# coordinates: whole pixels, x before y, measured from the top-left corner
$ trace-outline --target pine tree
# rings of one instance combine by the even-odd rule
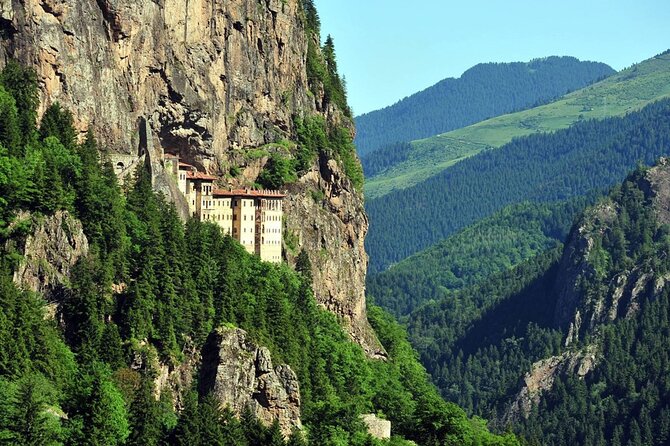
[[[154,396],[154,388],[153,383],[149,376],[143,376],[141,382],[140,387],[130,407],[130,411],[131,433],[126,444],[130,446],[155,446],[159,444],[162,436],[161,425],[159,415],[159,405]]]
[[[0,82],[11,95],[14,98],[18,112],[18,125],[20,137],[20,146],[22,147],[35,139],[36,127],[37,110],[39,103],[39,93],[38,88],[37,75],[34,69],[22,66],[14,60],[9,60],[0,74]]]
[[[197,393],[193,391],[189,391],[184,397],[184,407],[180,414],[178,422],[173,434],[172,443],[178,446],[198,446],[204,444],[200,442],[201,436],[201,420]]]
[[[283,435],[280,428],[279,423],[277,419],[275,419],[272,424],[267,434],[267,443],[265,443],[269,446],[284,446],[285,444]]]
[[[67,109],[63,108],[57,101],[49,106],[42,117],[39,130],[40,139],[44,140],[51,136],[56,137],[65,148],[72,150],[76,150],[76,132],[74,128],[72,113]]]
[[[17,157],[22,155],[23,149],[21,142],[19,120],[14,98],[0,85],[0,146],[5,148],[10,155]]]
[[[54,446],[59,445],[63,435],[60,416],[60,410],[54,403],[55,399],[55,390],[44,377],[38,374],[28,373],[18,380],[16,387],[10,386],[6,389],[7,393],[0,393],[0,411],[3,425],[0,429],[0,440],[8,441],[12,444],[23,446]]]

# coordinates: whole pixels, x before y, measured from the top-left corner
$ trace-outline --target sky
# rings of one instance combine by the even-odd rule
[[[524,61],[554,55],[604,62],[619,70],[670,49],[670,0],[413,0],[314,0],[321,19],[323,39],[330,33],[334,39],[339,71],[346,78],[349,102],[356,116],[390,105],[447,77],[458,77],[469,68],[479,63]]]

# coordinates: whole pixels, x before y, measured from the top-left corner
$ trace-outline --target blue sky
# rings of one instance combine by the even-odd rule
[[[571,55],[583,60],[603,61],[618,70],[670,48],[670,0],[468,0],[456,2],[452,0],[314,0],[322,21],[322,38],[331,33],[334,39],[340,73],[347,79],[349,102],[356,115],[390,105],[447,77],[457,77],[476,63],[522,61],[553,55]]]

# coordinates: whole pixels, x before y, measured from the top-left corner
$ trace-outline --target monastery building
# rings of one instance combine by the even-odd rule
[[[282,258],[282,224],[283,210],[282,201],[285,195],[278,191],[268,190],[238,189],[234,190],[216,189],[214,185],[215,177],[198,171],[196,167],[179,161],[177,156],[165,153],[164,160],[165,167],[177,180],[178,186],[188,203],[190,215],[204,221],[210,221],[218,224],[226,235],[230,235],[241,243],[249,253],[257,254],[264,261],[279,263]]]

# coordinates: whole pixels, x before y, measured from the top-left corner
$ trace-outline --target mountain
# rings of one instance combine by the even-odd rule
[[[217,177],[219,188],[252,188],[263,169],[286,165],[285,158],[295,165],[297,172],[282,172],[287,178],[299,175],[303,181],[293,181],[286,204],[286,234],[298,242],[288,254],[291,263],[302,247],[308,247],[313,261],[317,299],[347,321],[351,335],[361,343],[371,355],[383,355],[365,316],[364,282],[367,259],[363,243],[367,230],[360,187],[363,178],[351,139],[355,131],[342,100],[342,86],[332,53],[324,52],[318,43],[318,13],[298,0],[266,2],[263,6],[247,0],[219,3],[209,0],[190,1],[180,0],[165,6],[154,2],[73,0],[63,1],[47,0],[44,7],[21,1],[0,9],[7,38],[0,43],[0,60],[15,59],[36,69],[39,85],[39,114],[55,102],[71,111],[75,128],[81,139],[90,127],[116,163],[135,166],[145,152],[151,159],[154,186],[178,204],[178,211],[186,215],[180,193],[171,184],[162,165],[162,153],[178,154],[181,160]],[[353,249],[341,250],[340,240]],[[310,199],[317,192],[324,200]],[[316,255],[323,250],[330,255]]]
[[[614,73],[612,68],[602,63],[581,61],[572,57],[557,57],[553,56],[525,62],[479,64],[464,72],[460,78],[447,78],[422,91],[405,98],[391,106],[356,117],[357,135],[355,141],[360,155],[364,156],[393,143],[424,138],[466,126],[491,117],[530,107],[538,103],[553,99],[570,91],[584,87],[599,79]]]
[[[438,301],[451,295],[456,291],[474,285],[502,272],[510,269],[565,241],[574,219],[594,197],[575,197],[571,199],[549,203],[525,202],[508,206],[489,217],[482,219],[428,248],[405,259],[384,271],[369,275],[367,281],[368,296],[372,296],[375,303],[400,318],[408,316],[415,309],[427,301]]]
[[[441,300],[427,304],[412,314],[409,325],[412,340],[444,395],[474,412],[496,417],[499,428],[513,428],[531,444],[563,445],[572,444],[610,445],[615,444],[667,444],[670,424],[670,397],[667,384],[670,294],[668,286],[669,210],[670,163],[664,158],[653,168],[638,168],[604,198],[584,212],[573,227],[564,248],[551,250],[512,270]]]
[[[311,0],[213,2],[209,0],[158,2],[72,0],[35,3],[18,0],[0,6],[0,244],[0,439],[7,444],[64,445],[337,445],[519,445],[514,435],[492,435],[481,419],[467,417],[462,409],[441,399],[407,341],[405,331],[380,309],[372,308],[369,322],[364,293],[366,260],[363,244],[368,222],[362,204],[362,174],[353,143],[354,130],[330,38],[321,47],[318,15]],[[282,198],[282,263],[263,262],[211,220],[191,212],[172,169],[182,158],[192,177],[223,189],[269,187],[282,190],[263,193]],[[206,195],[210,184],[198,190]]]
[[[516,138],[539,133],[551,132],[568,127],[583,120],[621,116],[639,109],[656,100],[670,96],[670,53],[666,52],[622,71],[602,81],[566,95],[558,100],[532,109],[497,117],[439,135],[411,142],[412,149],[398,152],[397,148],[392,146],[384,153],[380,152],[363,161],[364,165],[381,166],[375,175],[367,178],[365,189],[367,199],[375,199],[393,191],[410,187],[481,151],[500,147]],[[396,160],[393,164],[383,161],[388,159]]]
[[[499,210],[508,205],[525,201],[546,202],[561,200],[611,186],[622,179],[639,161],[650,164],[667,152],[670,145],[670,131],[668,116],[670,112],[670,99],[653,103],[638,112],[631,112],[624,117],[582,121],[569,128],[546,134],[538,134],[516,139],[499,149],[486,151],[460,162],[441,173],[415,186],[366,203],[372,227],[365,244],[370,256],[370,271],[377,272],[445,238],[464,227]]]

